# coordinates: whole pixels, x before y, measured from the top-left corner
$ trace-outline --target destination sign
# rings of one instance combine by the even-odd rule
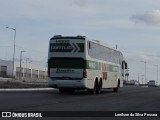
[[[59,42],[55,43],[51,43],[50,46],[50,52],[84,52],[84,43],[68,43],[67,41],[63,41],[62,43]]]

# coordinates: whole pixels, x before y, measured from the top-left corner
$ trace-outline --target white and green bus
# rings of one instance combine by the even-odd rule
[[[48,80],[49,86],[54,88],[58,88],[60,93],[71,92],[75,90],[82,89],[86,89],[92,94],[99,94],[103,88],[112,88],[116,93],[118,90],[118,88],[123,86],[123,79],[125,72],[126,67],[127,69],[127,63],[123,60],[123,56],[121,52],[106,45],[96,40],[89,40],[87,37],[83,36],[66,36],[56,35],[50,39],[49,47],[48,60]]]

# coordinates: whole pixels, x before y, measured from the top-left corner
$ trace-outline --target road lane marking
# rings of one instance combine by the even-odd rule
[[[33,91],[46,90],[53,90],[55,88],[27,88],[25,89],[0,89],[0,91]]]

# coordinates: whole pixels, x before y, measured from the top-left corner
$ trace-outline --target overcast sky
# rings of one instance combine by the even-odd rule
[[[13,51],[13,43],[14,31],[10,29],[6,29],[5,27],[9,27],[16,28],[17,33],[16,38],[16,58],[19,59],[20,51],[23,50],[27,51],[23,53],[24,59],[27,57],[34,61],[38,61],[43,63],[47,63],[48,44],[51,37],[57,34],[66,35],[83,35],[88,37],[88,38],[100,40],[108,44],[112,47],[118,45],[118,49],[123,52],[125,58],[128,63],[130,74],[130,79],[138,79],[138,72],[140,76],[140,82],[142,79],[142,75],[144,75],[144,63],[139,61],[147,61],[147,80],[153,79],[157,80],[156,71],[157,73],[155,64],[160,66],[160,0],[0,0],[0,58],[10,60],[12,59]]]

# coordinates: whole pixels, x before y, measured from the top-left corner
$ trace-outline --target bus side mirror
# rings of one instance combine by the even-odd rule
[[[128,69],[128,66],[126,62],[125,63],[125,69]]]
[[[123,59],[122,64],[122,69],[128,69],[127,61],[126,63]]]

